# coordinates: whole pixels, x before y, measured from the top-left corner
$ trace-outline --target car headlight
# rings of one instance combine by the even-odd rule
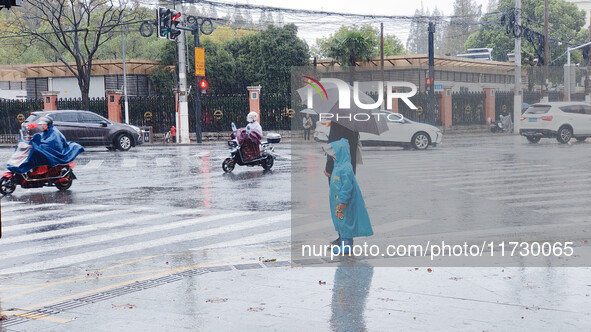
[[[130,127],[134,129],[137,133],[139,135],[141,135],[141,130],[140,128],[136,126],[130,125]]]

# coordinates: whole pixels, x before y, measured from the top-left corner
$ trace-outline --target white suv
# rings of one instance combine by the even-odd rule
[[[577,140],[582,141],[591,136],[591,104],[580,102],[549,102],[535,104],[526,110],[520,119],[520,134],[526,137],[531,143],[537,143],[542,138],[555,138],[561,143],[568,143],[573,136]]]

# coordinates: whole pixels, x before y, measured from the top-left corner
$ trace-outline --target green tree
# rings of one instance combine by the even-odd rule
[[[84,109],[89,109],[89,98],[90,78],[93,62],[99,49],[107,42],[117,35],[120,26],[138,19],[135,11],[123,10],[118,1],[110,0],[27,0],[22,7],[10,11],[15,15],[11,18],[13,23],[23,37],[33,43],[38,43],[44,45],[46,53],[52,54],[67,67],[77,80],[82,96],[82,104]],[[72,67],[68,62],[73,60],[76,64]]]
[[[297,27],[291,23],[282,27],[269,26],[266,30],[228,42],[225,46],[226,50],[233,56],[236,70],[235,74],[237,91],[245,91],[247,86],[260,84],[267,92],[286,92],[290,91],[291,68],[297,66],[307,66],[309,59],[309,49],[306,42],[297,37]]]
[[[560,0],[549,0],[549,6],[550,56],[551,60],[560,58],[553,65],[561,65],[565,63],[565,57],[559,58],[566,50],[568,44],[555,42],[551,39],[556,39],[579,45],[588,39],[587,30],[582,28],[585,22],[585,12],[577,9],[576,5]],[[507,53],[514,52],[514,36],[506,33],[506,26],[500,23],[500,15],[492,15],[481,18],[481,29],[470,36],[465,44],[467,48],[482,47],[493,48],[493,59],[499,61],[507,61]],[[540,33],[543,32],[544,1],[536,0],[522,0],[522,25]],[[522,59],[525,65],[534,59],[539,57],[534,48],[540,49],[541,45],[537,42],[533,43],[522,37]],[[509,20],[514,8],[514,2],[510,0],[499,0],[497,10],[505,15],[505,23]],[[580,52],[573,52],[572,62],[578,62],[582,58]]]
[[[297,27],[293,25],[287,25],[283,27],[268,26],[267,30],[244,34],[244,36],[221,42],[226,38],[202,38],[201,46],[205,51],[206,76],[210,84],[210,91],[216,93],[228,93],[245,92],[247,86],[260,84],[269,93],[290,91],[291,67],[296,66],[304,66],[308,64],[309,51],[306,43],[297,37]],[[162,66],[152,76],[152,80],[155,86],[161,86],[162,93],[168,93],[176,84],[169,80],[171,73],[166,66],[176,66],[176,45],[170,42],[162,48],[160,57]],[[189,52],[189,63],[194,63],[194,52]],[[191,66],[187,77],[193,77],[195,69]],[[190,38],[188,47],[193,48],[193,38]]]
[[[450,21],[449,25],[446,30],[445,52],[454,55],[466,52],[465,43],[469,36],[479,28],[479,23],[478,21],[482,13],[481,6],[476,4],[473,0],[455,0],[454,5],[454,16]]]
[[[343,26],[334,34],[326,38],[317,39],[317,46],[313,49],[313,54],[318,57],[329,57],[335,59],[343,66],[355,66],[355,61],[366,61],[373,57],[379,56],[380,52],[379,48],[380,44],[379,40],[380,36],[379,30],[369,25],[365,25],[360,27],[349,27]],[[384,56],[405,54],[406,51],[401,41],[395,35],[387,34],[384,37]]]

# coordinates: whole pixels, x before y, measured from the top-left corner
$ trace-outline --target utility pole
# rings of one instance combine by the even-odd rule
[[[380,23],[380,62],[381,78],[383,86],[384,87],[386,87],[385,81],[384,70],[384,37],[383,32],[384,28],[383,23]],[[384,94],[385,90],[381,92]]]
[[[183,30],[180,30],[179,38],[177,38],[177,45],[179,64],[179,95],[180,115],[179,128],[176,130],[180,132],[180,143],[186,144],[190,143],[189,130],[188,104],[187,97],[186,68],[185,39]],[[181,5],[178,12],[182,14],[182,7]],[[176,9],[176,3],[175,5],[175,11]]]
[[[586,92],[588,100],[587,98],[586,100],[587,102],[591,102],[591,49],[588,48],[587,63],[586,87]],[[590,21],[589,30],[589,42],[591,42],[591,23]],[[589,14],[591,18],[591,10]]]
[[[513,112],[514,114],[513,118],[514,126],[514,133],[519,134],[521,113],[522,96],[521,81],[521,0],[515,0],[515,26],[519,27],[518,29],[519,33],[518,36],[515,36],[515,57],[514,55],[515,63],[515,84]]]
[[[428,75],[430,79],[430,83],[428,93],[428,102],[429,122],[434,125],[435,124],[434,119],[435,119],[434,115],[435,107],[434,98],[435,100],[434,89],[434,41],[435,25],[433,22],[429,22],[428,31],[428,60],[429,66]]]
[[[196,65],[195,72],[195,87],[194,91],[195,97],[195,107],[196,127],[197,143],[202,143],[202,121],[201,100],[200,96],[201,92],[199,90],[199,83],[202,77],[202,73],[199,73]],[[194,40],[195,56],[195,60],[197,64],[198,50],[200,43],[199,38],[200,28],[198,25],[197,27],[193,32]]]
[[[549,30],[548,15],[548,0],[544,0],[544,56],[543,71],[543,75],[541,87],[542,89],[542,100],[549,101],[548,87],[549,71],[549,63],[550,59],[549,52],[549,33],[548,28]]]
[[[124,97],[125,123],[129,125],[129,113],[128,102],[127,83],[126,66],[125,45],[125,36],[124,31],[125,27],[121,26],[122,49],[123,72],[124,86]],[[121,9],[122,11],[123,9],[121,0],[119,1]]]

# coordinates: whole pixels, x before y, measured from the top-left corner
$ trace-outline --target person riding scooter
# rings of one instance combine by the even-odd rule
[[[40,166],[47,166],[52,167],[58,165],[66,165],[73,161],[80,153],[84,151],[83,147],[77,143],[73,142],[68,142],[61,132],[53,126],[53,121],[51,118],[44,116],[38,122],[43,131],[34,135],[28,143],[32,147],[25,161],[18,165],[8,165],[8,169],[13,172],[21,174],[25,173],[34,168]]]
[[[255,112],[250,112],[246,118],[248,123],[246,127],[238,130],[238,141],[242,146],[242,151],[245,161],[251,160],[255,158],[260,156],[260,148],[261,140],[263,136],[263,131],[261,125],[257,122],[258,118],[258,114]]]

